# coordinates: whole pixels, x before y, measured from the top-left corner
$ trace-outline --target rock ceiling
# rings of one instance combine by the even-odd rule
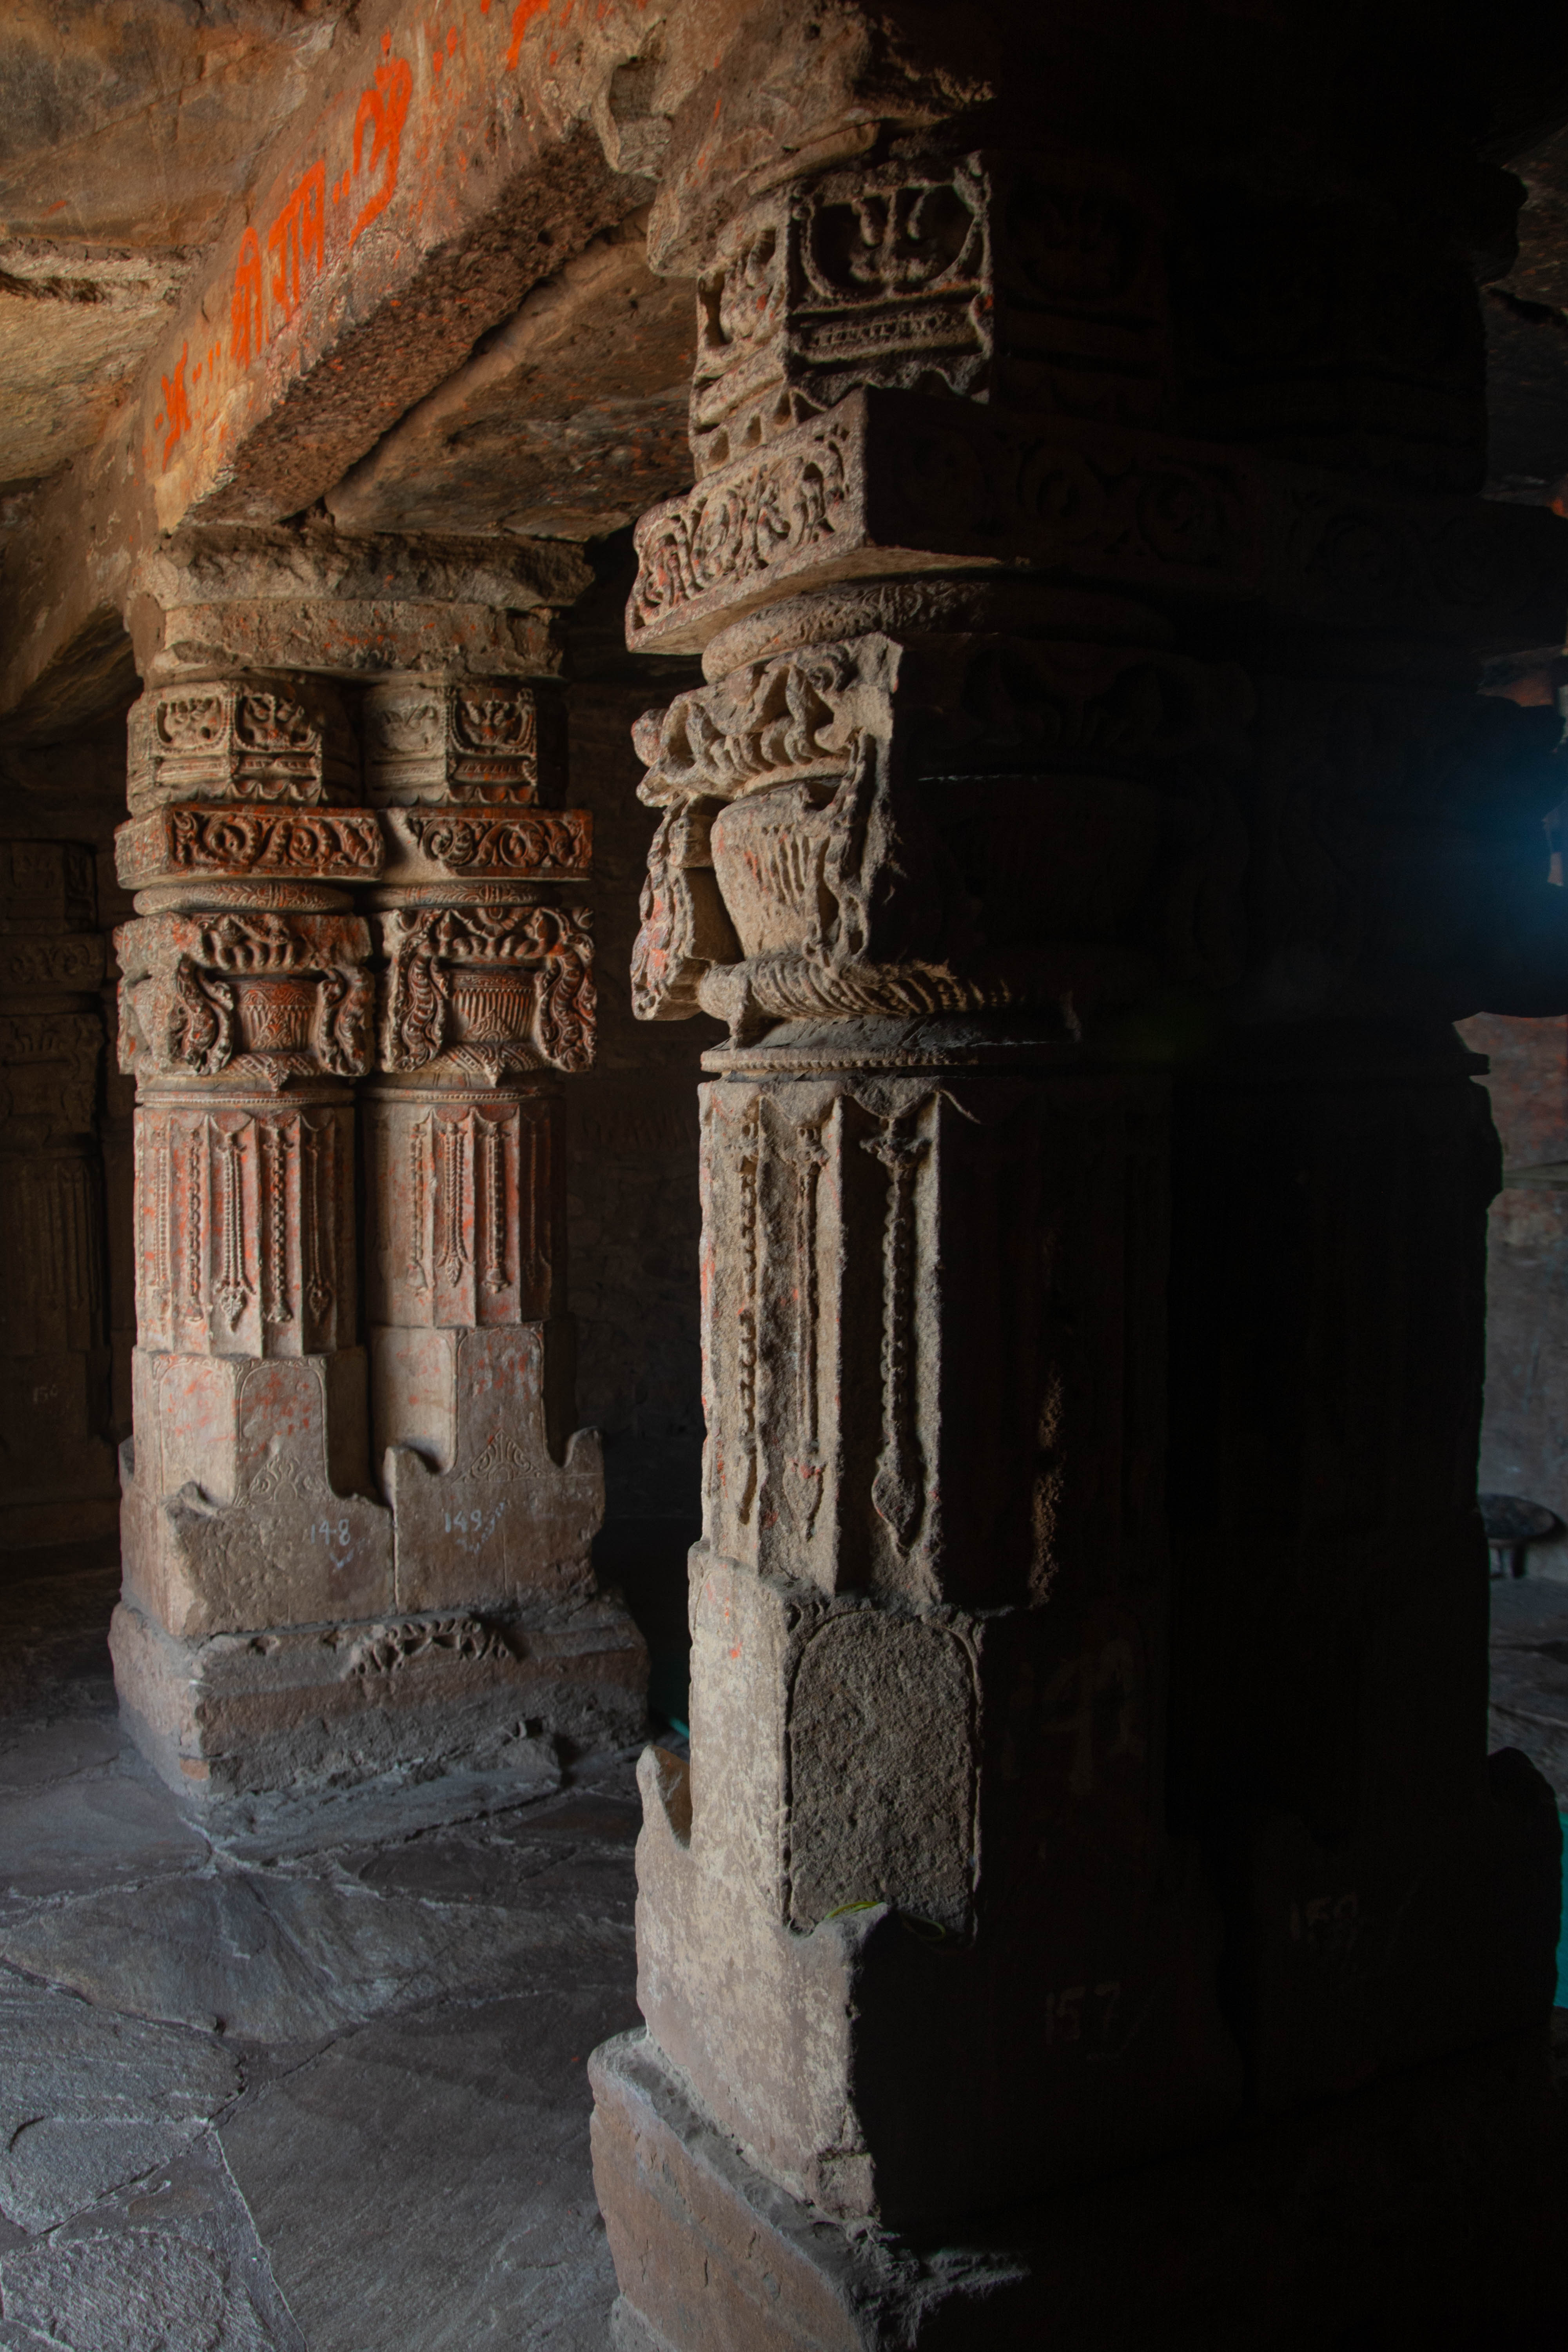
[[[703,168],[703,150],[680,111],[700,74],[748,16],[746,0],[603,0],[590,13],[536,0],[11,0],[0,21],[0,373],[7,433],[0,478],[0,704],[27,729],[60,731],[123,691],[127,645],[118,618],[137,548],[189,522],[268,523],[321,508],[342,533],[496,532],[583,540],[610,532],[690,478],[684,430],[694,310],[689,279],[649,271],[647,226],[658,248],[658,177]],[[1529,190],[1520,256],[1488,303],[1499,428],[1494,492],[1549,501],[1568,466],[1568,139],[1536,134],[1520,169]],[[767,89],[755,98],[766,141],[787,144],[792,93]],[[816,51],[818,78],[837,70],[827,41]]]

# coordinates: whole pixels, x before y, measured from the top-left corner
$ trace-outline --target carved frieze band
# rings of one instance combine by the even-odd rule
[[[359,1077],[370,1067],[372,1002],[369,931],[356,918],[249,911],[212,916],[153,915],[121,927],[114,938],[121,966],[120,1051],[121,1069],[143,1081],[155,1077],[217,1078],[279,1090],[294,1078]]]
[[[383,819],[388,841],[387,882],[399,884],[451,876],[515,880],[585,879],[592,863],[592,818],[583,810],[542,811],[531,807],[492,805],[478,811],[387,808]]]
[[[529,1093],[444,1101],[374,1090],[366,1099],[372,1247],[368,1263],[367,1313],[371,1323],[399,1328],[474,1328],[540,1320],[552,1313],[558,1247],[556,1234],[555,1104],[548,1094]]]
[[[116,867],[121,886],[132,891],[187,877],[294,879],[330,882],[373,882],[381,873],[385,852],[376,815],[363,811],[325,812],[174,804],[132,820],[116,834]]]
[[[451,1073],[493,1085],[506,1073],[546,1066],[574,1073],[591,1066],[595,1013],[589,910],[582,907],[503,905],[397,908],[379,918],[387,970],[379,1033],[381,1067],[392,1073],[415,1072],[440,1063]]]
[[[171,803],[247,801],[296,805],[351,803],[356,796],[359,764],[354,739],[341,700],[331,685],[319,679],[291,677],[286,691],[275,682],[245,678],[148,688],[128,717],[128,801],[133,816]]]
[[[636,529],[638,572],[627,611],[627,642],[646,651],[695,652],[725,624],[773,598],[872,571],[889,573],[968,562],[1024,561],[1060,575],[1171,593],[1245,597],[1301,620],[1454,634],[1489,648],[1553,640],[1562,617],[1555,520],[1542,510],[1465,499],[1402,499],[1351,490],[1336,477],[1261,459],[1247,452],[1066,419],[1011,419],[966,402],[871,388],[709,475],[691,491],[650,510]]]
[[[328,1105],[264,1111],[161,1102],[137,1108],[138,1344],[153,1349],[257,1357],[321,1353],[352,1343],[355,1336],[352,1239],[353,1113]]]

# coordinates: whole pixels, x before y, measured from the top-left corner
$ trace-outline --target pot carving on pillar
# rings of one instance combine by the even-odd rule
[[[1549,718],[1476,695],[1481,658],[1563,636],[1568,572],[1554,517],[1464,497],[1479,423],[1471,287],[1304,114],[1302,179],[1283,194],[1250,152],[1228,189],[1323,259],[1312,169],[1337,175],[1336,236],[1365,244],[1310,353],[1266,348],[1272,315],[1218,287],[1235,219],[1182,152],[1128,140],[1126,93],[1077,86],[1057,146],[1040,55],[987,94],[981,139],[934,68],[910,130],[879,77],[931,37],[903,13],[861,26],[862,159],[784,177],[756,162],[752,90],[780,88],[794,29],[759,30],[694,100],[654,216],[656,247],[699,282],[692,489],[643,518],[626,633],[633,650],[701,655],[706,679],[637,727],[654,833],[632,983],[642,1018],[725,1020],[702,1092],[705,1528],[690,1559],[691,1761],[645,1754],[637,1943],[645,2031],[595,2054],[595,2176],[621,2283],[616,2339],[629,2347],[1037,2341],[1052,2197],[1257,2127],[1257,2119],[1541,2028],[1551,1998],[1555,1862],[1551,1797],[1522,1759],[1484,1753],[1485,1551],[1473,1507],[1484,1212],[1495,1172],[1485,1103],[1448,1024],[1485,1002],[1568,996],[1568,958],[1539,821],[1560,796]],[[1419,264],[1426,314],[1392,359],[1364,286]],[[1202,92],[1201,60],[1149,37],[1173,88]],[[1226,27],[1274,101],[1269,40]]]
[[[482,1769],[525,1788],[549,1783],[559,1738],[588,1748],[625,1740],[642,1722],[646,1654],[629,1618],[595,1586],[589,1549],[604,1507],[597,1435],[573,1429],[557,1087],[593,1058],[588,820],[541,803],[539,697],[528,683],[374,672],[362,699],[363,754],[346,686],[315,673],[188,677],[155,648],[151,686],[132,714],[131,811],[116,848],[137,918],[120,930],[122,1064],[138,1078],[136,1190],[139,1286],[133,1440],[125,1463],[124,1592],[112,1633],[118,1686],[133,1731],[163,1774],[209,1807],[267,1808],[391,1775]],[[219,604],[213,631],[265,632],[269,609]],[[266,581],[265,549],[237,565],[241,587]],[[561,765],[546,718],[546,780],[554,788]],[[294,643],[309,636],[310,606],[290,617]],[[407,626],[428,643],[440,613]]]

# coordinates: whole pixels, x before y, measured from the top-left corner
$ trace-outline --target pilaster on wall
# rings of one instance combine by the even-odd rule
[[[110,1395],[101,1167],[95,1133],[104,1031],[97,996],[104,967],[104,940],[97,929],[92,850],[78,843],[19,839],[0,842],[0,1066],[5,1097],[0,1129],[0,1377],[4,1411],[0,1461],[0,1549],[10,1550],[112,1534],[118,1486],[109,1421]]]
[[[563,1319],[558,1084],[593,1057],[588,823],[558,804],[562,776],[548,685],[549,615],[533,613],[520,639],[478,597],[377,612],[368,644],[325,598],[282,605],[268,549],[236,544],[204,631],[275,654],[278,627],[320,667],[194,675],[156,598],[138,616],[153,682],[132,715],[131,819],[119,835],[119,870],[138,914],[121,932],[122,1060],[137,1076],[139,1292],[134,1456],[125,1496],[125,1591],[112,1637],[122,1704],[165,1775],[210,1798],[350,1780],[405,1765],[530,1769],[540,1732],[593,1745],[630,1736],[642,1717],[643,1647],[627,1618],[595,1592],[588,1551],[603,1507],[596,1437],[572,1428],[571,1333]],[[501,676],[473,676],[477,656],[510,665]],[[430,668],[396,670],[406,646]]]
[[[1562,636],[1568,565],[1553,518],[1469,499],[1481,425],[1474,291],[1443,239],[1352,156],[1289,9],[1226,33],[1228,104],[1250,73],[1258,119],[1290,116],[1297,175],[1286,188],[1250,148],[1203,174],[1152,126],[1214,109],[1202,59],[1142,26],[1136,92],[1099,69],[1087,21],[1073,76],[1007,11],[1009,77],[964,121],[966,57],[931,60],[925,17],[860,23],[862,137],[822,133],[835,163],[786,179],[755,140],[755,90],[784,89],[799,32],[773,27],[712,77],[655,211],[666,249],[700,272],[692,490],[644,517],[626,630],[634,650],[701,655],[707,682],[641,721],[642,797],[658,814],[632,980],[643,1018],[727,1020],[703,1092],[704,1533],[691,1558],[691,1765],[645,1758],[638,1989],[648,2036],[596,2059],[596,2176],[622,2286],[625,2342],[864,2343],[962,2325],[944,2304],[996,2288],[1011,2255],[954,2284],[879,2271],[866,2223],[931,2235],[1545,2019],[1556,1874],[1550,1796],[1521,1760],[1484,1755],[1485,1553],[1473,1506],[1489,1123],[1449,1022],[1480,1003],[1568,990],[1568,958],[1539,822],[1556,798],[1551,720],[1476,697],[1480,655]],[[1239,222],[1259,213],[1330,313],[1288,349],[1231,266]],[[834,2287],[802,2281],[780,2195],[844,2229]],[[1379,273],[1423,289],[1392,345]]]

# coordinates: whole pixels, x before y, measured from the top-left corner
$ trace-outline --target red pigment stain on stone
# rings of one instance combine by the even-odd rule
[[[533,17],[542,13],[547,4],[547,0],[517,0],[511,24],[510,41],[506,59],[507,70],[515,70],[521,51],[521,39],[528,25]]]

